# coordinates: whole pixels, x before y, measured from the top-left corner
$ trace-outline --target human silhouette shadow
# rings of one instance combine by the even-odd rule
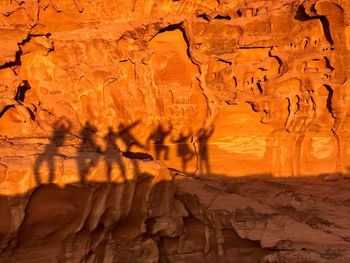
[[[168,129],[164,129],[160,123],[159,123],[157,127],[150,135],[147,141],[147,145],[151,141],[153,141],[153,145],[156,156],[156,160],[160,160],[163,156],[164,160],[168,160],[169,156],[169,146],[165,145],[165,141],[166,137],[170,134],[172,130],[172,126],[171,125]]]
[[[86,175],[90,169],[98,163],[101,152],[100,147],[96,144],[95,139],[97,128],[92,124],[88,121],[85,125],[80,131],[79,135],[83,142],[79,146],[77,152],[78,152],[77,159],[77,163],[80,175],[80,179],[82,184],[86,184]]]
[[[207,129],[201,128],[197,133],[198,152],[199,160],[199,171],[200,175],[203,175],[205,170],[207,174],[210,174],[209,153],[208,150],[208,145],[207,143],[209,139],[212,135],[214,131],[214,128]]]
[[[106,145],[106,149],[104,155],[105,160],[107,167],[107,173],[108,181],[111,181],[112,177],[112,166],[115,161],[118,164],[120,171],[123,177],[125,177],[126,173],[124,163],[122,159],[122,155],[119,147],[116,142],[117,138],[118,138],[118,134],[113,131],[112,127],[109,127],[108,130],[109,131],[104,138],[105,143]]]
[[[177,156],[181,158],[182,168],[182,172],[186,174],[187,164],[195,155],[195,154],[190,147],[189,139],[191,136],[191,134],[187,135],[181,133],[177,139],[172,142],[175,142],[177,145]]]
[[[120,124],[119,123],[117,136],[121,139],[124,144],[126,148],[125,152],[129,152],[132,146],[137,146],[143,149],[145,149],[145,147],[132,135],[131,130],[134,127],[139,124],[140,121],[136,121],[129,125]]]
[[[34,166],[34,171],[35,179],[37,184],[41,184],[40,171],[41,166],[46,162],[48,166],[49,171],[49,175],[48,182],[51,183],[54,181],[55,168],[56,169],[55,165],[54,156],[67,157],[59,152],[59,147],[63,146],[67,134],[71,128],[71,122],[68,120],[62,118],[58,120],[53,124],[53,131],[52,135],[50,139],[50,143],[46,145],[44,151],[39,155],[35,161]]]

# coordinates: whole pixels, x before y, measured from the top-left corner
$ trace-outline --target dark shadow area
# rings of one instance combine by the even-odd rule
[[[210,174],[209,154],[208,149],[208,142],[209,138],[213,135],[214,130],[213,126],[212,128],[208,129],[209,130],[201,128],[198,132],[197,135],[198,148],[199,170],[200,175],[201,175],[205,174],[203,173]]]
[[[160,251],[160,262],[191,262],[224,263],[235,262],[231,259],[236,259],[240,263],[253,263],[264,262],[260,260],[274,251],[270,248],[262,248],[259,243],[246,239],[242,239],[236,232],[231,229],[224,229],[219,232],[215,227],[207,225],[201,220],[195,217],[191,216],[184,219],[184,229],[179,237],[165,237],[161,239],[159,243]],[[176,247],[177,249],[176,253],[171,254],[168,252],[172,247]],[[190,251],[191,247],[196,253]]]
[[[112,127],[109,127],[108,131],[109,131],[107,135],[104,138],[104,140],[106,145],[106,149],[104,155],[107,167],[107,173],[108,181],[111,181],[112,175],[112,166],[114,162],[118,165],[120,170],[123,177],[126,175],[125,168],[122,158],[122,155],[119,147],[116,142],[118,135],[113,131]]]
[[[15,96],[15,100],[20,102],[24,102],[25,100],[25,95],[26,91],[30,90],[31,88],[31,86],[30,86],[28,81],[26,80],[24,80],[18,88]]]
[[[312,19],[306,12],[305,7],[303,5],[299,5],[301,6],[298,6],[295,17],[293,17],[297,20],[302,21],[306,21]]]
[[[78,151],[77,160],[77,165],[79,170],[81,183],[84,184],[86,180],[85,176],[92,167],[97,165],[98,159],[99,161],[101,151],[100,147],[96,143],[95,139],[97,128],[93,124],[88,121],[85,125],[80,131],[79,135],[82,141],[78,148],[77,153]]]
[[[69,132],[71,128],[71,121],[63,119],[60,119],[54,123],[52,136],[50,139],[50,143],[46,145],[43,152],[39,155],[35,161],[34,166],[34,174],[37,185],[41,183],[41,180],[39,171],[43,164],[47,162],[49,173],[49,183],[52,183],[54,181],[55,167],[55,159],[54,161],[55,156],[64,157],[66,156],[59,152],[59,148],[64,145],[64,143],[66,136]]]
[[[228,15],[218,15],[214,17],[214,19],[219,20],[231,20],[231,17]]]
[[[185,30],[184,31],[183,22],[180,23],[176,24],[174,24],[170,25],[158,31],[157,35],[156,33],[151,39],[148,40],[150,41],[159,34],[165,32],[171,31],[180,30],[187,45],[187,50],[186,52],[189,59],[191,60],[190,47],[190,42]]]
[[[142,172],[140,159],[149,160],[153,157],[143,152],[121,151],[117,143],[120,138],[119,133],[110,128],[104,137],[105,151],[101,151],[96,141],[97,128],[88,121],[80,132],[82,142],[78,147],[76,160],[80,175],[81,183],[66,184],[63,188],[53,184],[55,171],[55,156],[68,157],[61,154],[59,150],[71,128],[71,123],[62,121],[54,123],[52,138],[35,162],[35,174],[38,187],[18,196],[0,196],[0,217],[4,218],[0,234],[0,241],[7,244],[15,231],[18,235],[13,246],[7,246],[0,254],[0,262],[8,262],[8,252],[19,262],[24,253],[31,249],[36,250],[36,258],[42,258],[48,261],[56,259],[63,255],[62,246],[66,246],[70,237],[76,236],[71,242],[79,248],[83,243],[89,245],[87,254],[82,256],[82,262],[86,262],[89,255],[107,255],[105,246],[110,246],[117,254],[119,262],[134,262],[131,256],[136,250],[127,251],[135,240],[158,240],[151,245],[158,248],[161,259],[178,261],[184,258],[203,261],[218,262],[224,258],[229,259],[238,256],[247,260],[261,258],[273,251],[294,251],[282,237],[277,247],[262,248],[258,240],[249,240],[241,238],[236,232],[236,227],[266,222],[283,224],[286,218],[298,229],[298,235],[294,233],[290,235],[301,244],[313,247],[314,238],[303,235],[302,228],[315,233],[331,233],[329,246],[339,246],[333,243],[334,233],[348,230],[344,218],[350,204],[350,194],[348,190],[350,181],[341,177],[337,180],[328,181],[329,175],[282,178],[275,178],[270,174],[253,174],[245,176],[212,173],[209,162],[210,155],[208,143],[214,131],[214,127],[202,128],[197,132],[180,133],[176,139],[177,155],[181,160],[182,172],[172,168],[168,169],[175,179],[169,181],[170,176],[163,181],[148,172]],[[101,157],[107,164],[107,175],[106,182],[87,181],[87,175],[90,168],[96,165]],[[200,177],[190,178],[185,175],[188,163],[197,154]],[[49,184],[41,184],[39,170],[45,162],[49,167]],[[113,165],[119,169],[126,180],[121,183],[112,183]],[[24,214],[17,228],[13,228],[13,206]],[[130,159],[130,167],[135,175],[129,181],[126,177],[126,169],[123,162],[123,156]],[[160,131],[162,137],[168,130],[157,127],[155,134]],[[178,230],[172,233],[172,224],[179,221]],[[280,231],[289,238],[288,233],[282,227]],[[213,200],[208,208],[204,205],[208,200]],[[196,245],[196,254],[190,251]],[[150,136],[153,143],[157,136]],[[248,203],[241,201],[250,199]],[[218,226],[218,222],[226,224]],[[134,247],[139,248],[139,242]],[[161,149],[160,155],[165,154]],[[23,208],[22,203],[28,204]]]
[[[17,52],[16,50],[15,59],[14,61],[7,62],[4,64],[0,66],[0,70],[2,69],[9,68],[17,66],[21,66],[21,57],[23,53],[21,49],[20,48]]]
[[[330,44],[331,45],[333,46],[334,44],[334,42],[331,35],[330,27],[329,22],[326,16],[319,16],[319,18],[322,24],[325,37]]]
[[[130,159],[149,160],[154,160],[153,156],[147,153],[141,152],[123,152],[122,155],[127,158]]]
[[[4,247],[0,253],[0,262],[26,262],[29,252],[37,261],[48,262],[67,262],[67,251],[81,262],[87,262],[90,255],[95,256],[101,262],[108,261],[109,251],[116,251],[113,262],[133,262],[133,255],[142,251],[143,240],[151,240],[151,245],[159,250],[161,262],[169,260],[176,262],[186,259],[195,262],[229,262],[233,258],[239,258],[241,262],[259,262],[265,255],[275,252],[300,253],[298,247],[303,246],[305,252],[314,251],[318,244],[317,238],[321,235],[323,244],[327,246],[316,251],[320,251],[339,248],[339,243],[345,244],[348,240],[346,234],[349,229],[347,223],[350,203],[349,180],[327,182],[318,177],[276,178],[259,175],[249,178],[234,178],[222,175],[222,180],[204,180],[183,177],[173,182],[168,180],[152,185],[152,176],[145,174],[138,174],[138,179],[121,183],[110,183],[92,182],[81,187],[75,184],[67,184],[63,189],[53,184],[43,185],[22,194],[12,196],[0,195],[0,214],[2,221],[0,240],[3,244],[12,244]],[[236,231],[237,227],[256,225],[273,225],[272,236],[278,238],[278,246],[261,247],[259,238],[260,228],[249,228],[254,237],[241,238]],[[179,224],[179,231],[173,232],[168,220],[182,215],[183,224]],[[188,214],[182,214],[172,206],[175,199],[177,204],[181,202],[183,209]],[[283,226],[291,222],[297,231],[285,231]],[[335,262],[347,262],[339,260],[344,250],[330,258]],[[208,198],[213,198],[214,205],[210,208],[204,205]],[[344,238],[334,243],[334,236],[344,236]],[[289,246],[288,240],[292,237],[295,246]],[[171,195],[172,186],[180,190]],[[25,216],[12,213],[14,209]],[[250,202],[246,203],[239,202],[249,198]],[[144,232],[139,230],[141,226],[145,226]],[[161,231],[154,231],[164,225]],[[312,234],[305,236],[305,230]]]
[[[133,152],[129,150],[132,145],[138,145],[145,148],[131,133],[130,129],[139,123],[135,122],[129,125],[120,125],[122,130],[116,131],[109,127],[108,133],[102,138],[106,149],[103,151],[97,142],[97,129],[92,123],[88,122],[81,129],[79,133],[80,143],[71,145],[70,146],[77,149],[75,156],[66,156],[60,152],[60,147],[62,147],[70,131],[72,125],[70,121],[63,119],[54,122],[52,135],[49,140],[49,144],[45,145],[43,152],[38,155],[33,166],[33,172],[35,180],[38,185],[42,184],[44,171],[42,168],[48,168],[47,172],[48,178],[45,182],[51,183],[55,181],[55,175],[58,171],[56,162],[62,162],[57,157],[75,160],[79,175],[80,181],[82,185],[86,184],[87,180],[92,168],[97,166],[100,159],[105,163],[106,173],[106,182],[112,182],[114,172],[126,179],[127,171],[126,163],[129,163],[125,158],[130,160],[130,169],[133,168],[135,174],[139,174],[139,160],[148,161],[154,160],[153,156],[146,152]],[[179,167],[169,167],[169,170],[176,176],[186,175],[190,176],[198,175],[199,179],[210,179],[221,180],[220,177],[229,178],[251,178],[255,177],[262,178],[272,178],[272,175],[263,175],[261,174],[241,176],[233,172],[228,175],[218,174],[212,171],[210,160],[210,144],[208,143],[214,132],[214,127],[199,129],[194,135],[191,131],[177,133],[177,137],[172,137],[171,142],[174,143],[174,152],[179,159],[170,161],[180,162]],[[152,142],[158,160],[161,159],[168,160],[170,155],[170,150],[168,145],[164,145],[165,140],[172,130],[171,126],[167,129],[158,125],[148,139]],[[127,145],[127,151],[122,151],[118,144],[118,140]],[[195,158],[191,165],[191,174],[188,170],[189,162]],[[327,179],[333,176],[328,174],[320,175]],[[96,170],[92,172],[101,172]]]
[[[124,144],[126,148],[125,152],[129,152],[133,146],[137,146],[143,149],[145,149],[145,148],[135,137],[131,132],[132,129],[140,123],[140,121],[136,121],[128,125],[120,124],[119,123],[118,130],[118,134],[117,132],[116,137],[120,138]]]
[[[163,181],[158,184],[151,185],[154,177],[142,173],[134,180],[127,180],[123,183],[91,182],[83,186],[76,184],[68,184],[63,188],[53,184],[43,184],[22,194],[11,196],[0,195],[0,215],[2,219],[0,233],[0,240],[4,245],[11,242],[11,246],[3,246],[0,252],[0,262],[28,262],[28,251],[38,262],[67,262],[67,258],[64,252],[72,243],[76,249],[70,253],[80,257],[79,262],[89,262],[88,258],[90,254],[99,255],[99,250],[104,251],[106,244],[111,241],[109,245],[118,246],[118,241],[125,244],[134,237],[122,235],[113,236],[120,228],[123,233],[137,233],[139,225],[149,218],[156,217],[156,212],[147,213],[143,209],[149,201],[153,203],[157,202],[162,206],[159,211],[167,212],[166,208],[171,200],[167,196],[171,181]],[[23,216],[12,213],[12,208],[20,212]],[[16,238],[11,234],[16,232]],[[78,262],[75,256],[73,262]],[[82,248],[83,243],[88,245]],[[20,222],[14,226],[14,222]],[[119,253],[118,258],[123,257]],[[104,254],[100,258],[105,258]]]
[[[138,167],[137,160],[154,160],[150,154],[143,152],[130,152],[131,146],[138,146],[144,149],[146,148],[131,134],[131,129],[139,123],[137,122],[127,125],[120,124],[118,132],[114,131],[112,127],[108,127],[108,133],[102,138],[106,148],[103,152],[97,141],[97,128],[88,120],[79,132],[78,137],[82,140],[77,146],[77,153],[75,157],[77,168],[79,171],[80,184],[84,184],[91,168],[96,167],[101,158],[104,160],[107,170],[107,182],[112,181],[113,169],[114,164],[116,164],[121,175],[126,178],[126,169],[123,157],[132,159],[132,164],[136,173],[138,173]],[[44,164],[48,164],[49,176],[48,183],[53,183],[56,171],[56,167],[54,158],[57,156],[67,158],[67,157],[59,152],[59,148],[64,145],[66,137],[70,130],[72,125],[69,120],[61,119],[53,124],[53,131],[49,143],[45,146],[44,150],[36,159],[34,165],[34,172],[36,183],[41,184],[40,170]],[[117,141],[120,140],[126,147],[126,151],[121,151]]]
[[[209,17],[206,13],[201,13],[203,14],[197,14],[196,17],[199,18],[200,18],[208,22],[210,22],[210,18]]]
[[[333,114],[333,109],[332,105],[333,97],[333,93],[334,93],[332,88],[328,85],[324,85],[324,86],[327,90],[328,91],[327,104],[327,109],[330,114]]]
[[[329,72],[333,72],[335,68],[331,66],[331,63],[329,59],[325,56],[324,57],[326,63],[326,67],[331,71]]]
[[[191,149],[190,145],[192,145],[190,141],[192,137],[191,134],[184,135],[186,134],[181,133],[176,140],[172,141],[175,142],[177,145],[177,156],[181,158],[182,168],[182,172],[185,173],[187,172],[187,166],[188,162],[192,160],[195,156],[195,152]]]
[[[330,45],[334,45],[334,41],[333,41],[330,30],[329,22],[326,16],[321,16],[319,15],[310,17],[306,12],[305,7],[301,5],[300,5],[297,10],[294,18],[299,21],[305,21],[315,19],[319,19],[322,24],[323,29],[325,38],[329,43]],[[313,10],[311,10],[315,13],[317,13],[315,9]]]
[[[168,136],[171,132],[172,130],[172,126],[171,126],[167,129],[163,128],[163,126],[159,123],[157,127],[150,135],[147,141],[148,146],[150,142],[152,142],[154,149],[155,154],[156,156],[156,160],[168,160],[169,158],[169,146],[165,145],[165,141]]]
[[[15,105],[13,104],[9,105],[4,106],[1,110],[0,108],[0,118],[10,109],[15,107]]]
[[[21,105],[25,106],[26,109],[30,116],[31,120],[35,121],[36,116],[35,115],[31,108],[27,106],[24,104],[25,100],[26,92],[32,88],[27,80],[23,80],[21,84],[18,86],[14,99]]]

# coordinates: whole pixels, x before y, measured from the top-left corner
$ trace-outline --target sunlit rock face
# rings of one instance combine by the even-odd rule
[[[350,262],[350,244],[348,176],[350,167],[349,119],[350,2],[346,0],[109,0],[15,0],[0,2],[0,262]]]

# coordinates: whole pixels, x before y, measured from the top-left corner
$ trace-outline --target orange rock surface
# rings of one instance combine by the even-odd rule
[[[2,0],[0,7],[0,262],[350,262],[349,188],[350,152],[349,100],[350,52],[350,2],[345,0],[49,0]]]

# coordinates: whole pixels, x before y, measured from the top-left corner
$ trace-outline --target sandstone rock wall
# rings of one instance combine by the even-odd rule
[[[3,1],[0,6],[2,46],[0,56],[1,94],[0,133],[3,138],[49,136],[54,122],[64,115],[72,122],[71,132],[77,135],[87,121],[95,125],[101,138],[111,128],[116,131],[120,126],[137,122],[133,131],[144,145],[153,131],[172,129],[161,142],[170,150],[168,164],[184,172],[211,173],[239,176],[265,173],[280,176],[313,175],[323,173],[347,173],[349,160],[347,135],[349,55],[350,39],[348,1],[287,0],[283,1],[169,1],[80,1],[76,0],[46,1]],[[200,158],[200,144],[208,144],[204,158]],[[178,142],[188,145],[187,149],[179,149]],[[192,152],[184,159],[180,151]],[[154,155],[151,142],[147,152]],[[226,165],[228,159],[235,167]]]
[[[349,181],[326,182],[314,176],[348,176],[350,164],[348,115],[350,28],[350,3],[346,0],[122,0],[13,0],[0,3],[0,262],[319,262],[349,262]]]

